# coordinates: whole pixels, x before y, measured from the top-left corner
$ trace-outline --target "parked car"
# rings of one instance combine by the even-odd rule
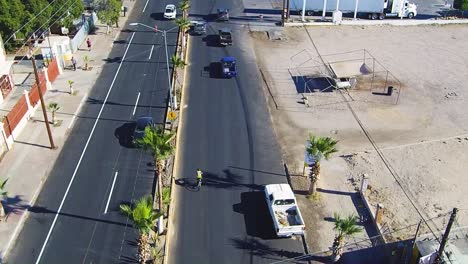
[[[143,138],[145,135],[145,131],[146,127],[150,126],[154,126],[154,122],[152,117],[139,117],[136,122],[136,126],[133,135],[133,143],[136,144],[136,141],[139,139]]]
[[[173,4],[169,4],[165,6],[164,18],[169,19],[175,19],[176,17],[176,6]]]
[[[229,9],[218,9],[217,12],[218,12],[217,19],[219,21],[229,21]]]
[[[192,25],[192,34],[197,35],[204,35],[206,32],[206,23],[199,21],[194,21]]]

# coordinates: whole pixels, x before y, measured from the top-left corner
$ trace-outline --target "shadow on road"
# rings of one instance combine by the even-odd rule
[[[264,239],[271,239],[276,238],[274,231],[274,227],[272,219],[270,216],[268,207],[266,202],[264,193],[260,191],[255,191],[253,192],[245,192],[241,193],[241,202],[233,205],[233,211],[244,215],[244,219],[246,228],[247,235]]]
[[[230,239],[232,244],[237,248],[243,250],[249,250],[251,254],[265,258],[269,256],[273,260],[280,260],[284,258],[290,259],[299,257],[304,255],[303,253],[280,249],[274,248],[269,246],[263,242],[259,239],[249,237],[244,239],[234,238]],[[306,261],[292,260],[286,263],[306,263]]]
[[[207,46],[212,47],[223,47],[219,42],[218,35],[210,34],[212,35],[207,35],[201,39],[205,42]]]
[[[118,139],[119,143],[122,147],[129,148],[134,148],[135,146],[133,143],[133,134],[136,127],[136,123],[134,122],[128,122],[115,129],[114,134],[114,136]]]
[[[191,191],[199,191],[200,189],[197,184],[197,179],[195,178],[181,178],[175,180],[175,184],[184,187],[186,190]]]

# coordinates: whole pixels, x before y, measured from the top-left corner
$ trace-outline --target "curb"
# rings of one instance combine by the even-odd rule
[[[468,19],[442,20],[420,20],[397,19],[393,20],[381,20],[377,21],[373,20],[344,20],[340,23],[326,22],[286,22],[284,27],[290,27],[313,26],[385,26],[409,26],[432,25],[440,25],[463,24],[468,24]]]
[[[180,133],[183,121],[183,112],[186,99],[186,93],[184,92],[185,84],[187,77],[187,66],[184,69],[184,78],[182,86],[182,95],[180,99],[179,106],[179,119],[177,128],[176,145],[176,151],[174,160],[171,184],[171,190],[175,190],[173,188],[175,185],[175,179],[174,175],[176,175],[178,168],[177,164],[180,159],[180,143],[181,133]],[[165,245],[164,250],[163,264],[167,264],[169,257],[169,247],[172,236],[168,233],[173,231],[174,212],[176,205],[176,192],[171,191],[171,198],[169,208],[168,218],[167,223],[166,241]],[[190,37],[188,37],[186,42],[185,59],[189,57],[188,55],[190,50]]]

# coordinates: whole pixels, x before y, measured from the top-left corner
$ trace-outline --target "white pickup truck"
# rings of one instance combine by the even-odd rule
[[[278,237],[290,237],[293,235],[300,235],[304,234],[305,227],[304,222],[291,187],[287,184],[271,184],[265,186],[265,196],[273,221],[276,233]]]

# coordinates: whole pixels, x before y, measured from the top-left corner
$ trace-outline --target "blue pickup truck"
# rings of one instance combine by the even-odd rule
[[[236,60],[232,57],[224,57],[221,59],[222,75],[225,78],[229,78],[236,77],[237,75],[237,71]]]

